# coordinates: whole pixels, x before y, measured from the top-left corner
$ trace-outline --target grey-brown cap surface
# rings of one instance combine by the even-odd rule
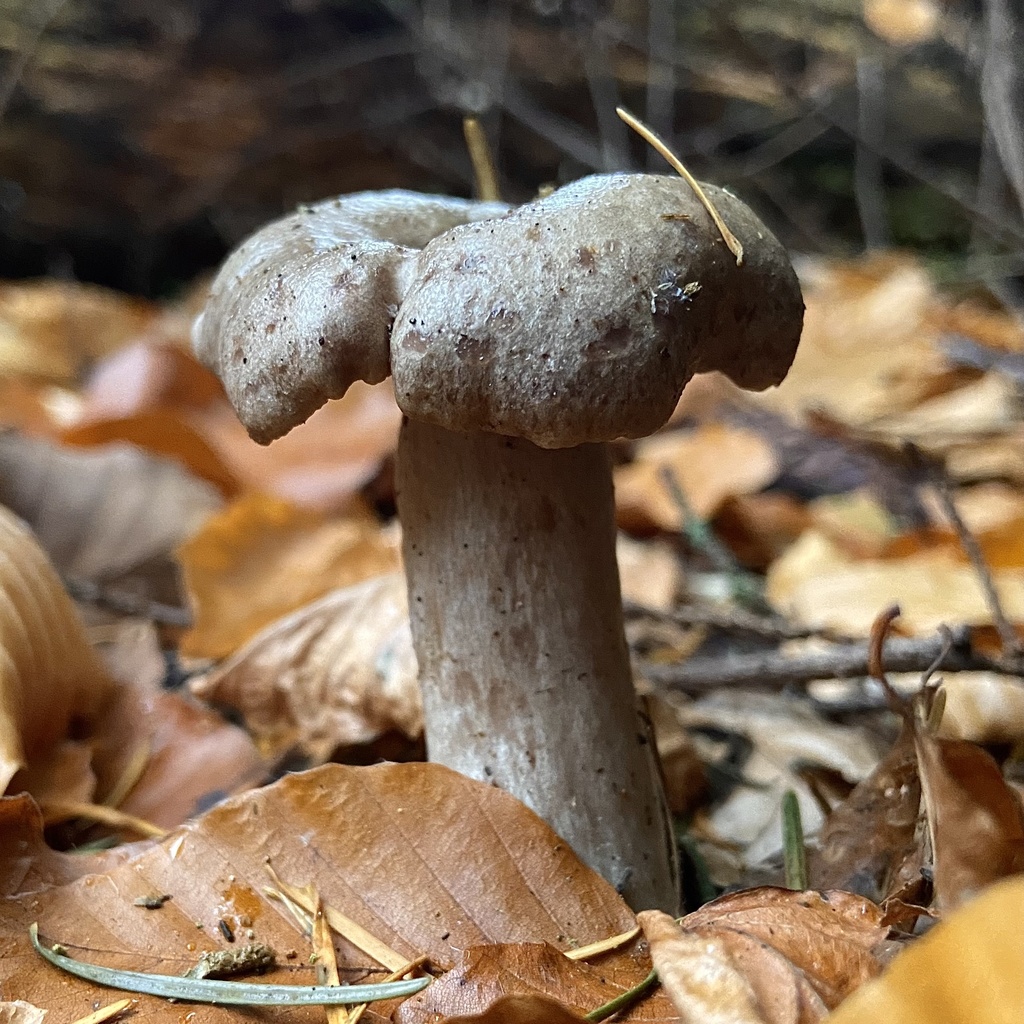
[[[392,332],[391,363],[399,406],[408,416],[456,431],[481,430],[525,438],[546,448],[651,434],[666,422],[692,374],[720,369],[742,387],[760,389],[779,383],[792,362],[800,335],[803,307],[799,286],[784,249],[744,203],[719,188],[705,186],[710,198],[746,250],[740,267],[694,192],[681,178],[646,175],[607,175],[584,178],[501,218],[463,225],[433,239],[419,256]]]
[[[193,328],[193,343],[198,356],[220,376],[239,417],[253,438],[264,444],[288,432],[331,398],[340,397],[356,379],[376,384],[389,374],[389,332],[405,286],[403,274],[413,256],[437,234],[476,218],[498,216],[508,208],[502,204],[475,202],[394,190],[356,194],[304,207],[256,232],[229,257],[213,282],[207,306]]]

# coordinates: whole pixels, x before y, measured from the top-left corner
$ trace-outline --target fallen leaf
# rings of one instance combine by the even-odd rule
[[[972,438],[984,439],[1011,430],[1018,421],[1018,393],[1014,382],[998,374],[988,373],[978,381],[922,402],[909,410],[883,414],[860,426],[872,436],[892,439],[897,441],[912,440],[927,451],[935,452]]]
[[[731,496],[721,503],[711,522],[715,534],[726,546],[742,567],[763,573],[800,535],[810,524],[810,516],[805,504],[786,494],[774,492],[751,495]]]
[[[998,766],[990,754],[974,744],[959,740],[940,739],[928,733],[923,725],[919,725],[915,734],[918,763],[932,849],[935,899],[939,909],[951,909],[973,896],[986,885],[1012,874],[1024,872],[1024,810],[1016,794],[1008,787]]]
[[[786,789],[794,789],[799,799],[806,833],[814,834],[823,822],[823,812],[798,770],[809,765],[836,771],[851,783],[867,777],[877,762],[876,741],[866,728],[831,724],[801,700],[780,695],[768,702],[763,693],[748,691],[723,691],[695,701],[674,704],[679,721],[691,734],[706,765],[737,781],[707,814],[716,838],[738,846],[747,865],[756,865],[780,853],[782,846],[781,798]],[[719,763],[723,755],[729,759],[737,747],[736,739],[722,741],[722,735],[741,740],[742,757],[738,763]]]
[[[682,583],[681,563],[678,554],[669,544],[657,541],[639,542],[619,533],[616,543],[616,553],[623,600],[657,610],[669,611],[676,605]]]
[[[887,933],[880,909],[868,900],[841,891],[803,892],[766,887],[725,895],[677,922],[659,911],[646,911],[637,916],[651,945],[651,955],[662,982],[684,1021],[712,1021],[775,1024],[819,1021],[850,992],[881,970],[871,950]]]
[[[881,977],[859,988],[829,1019],[830,1024],[875,1024],[892,1021],[908,1024],[1016,1024],[1024,1018],[1024,904],[1024,878],[1016,877],[992,885],[900,953]]]
[[[904,257],[883,255],[856,264],[820,264],[804,283],[806,310],[800,345],[790,372],[780,386],[750,399],[757,404],[785,413],[795,421],[808,409],[823,409],[833,418],[852,426],[860,426],[878,417],[916,404],[927,368],[946,369],[935,343],[940,332],[929,316],[934,304],[934,285],[923,267]],[[908,393],[901,393],[898,386],[905,379],[913,383]]]
[[[129,446],[115,445],[89,452],[69,450],[11,433],[0,433],[0,501],[28,522],[60,572],[85,580],[109,581],[169,552],[188,536],[222,503],[212,487],[186,474],[175,464],[148,456]]]
[[[137,850],[130,846],[94,853],[61,853],[49,847],[43,836],[43,820],[37,804],[29,795],[23,793],[17,796],[0,796],[0,900],[22,899],[41,890],[65,884],[91,872],[107,870],[113,865],[124,861]],[[9,904],[0,901],[0,931]]]
[[[951,673],[944,678],[945,705],[938,733],[941,738],[965,740],[979,744],[1018,743],[1024,740],[1024,685],[1019,678],[988,672]]]
[[[29,952],[27,926],[36,919],[45,938],[63,941],[79,956],[117,966],[177,974],[204,950],[222,945],[218,920],[283,952],[300,938],[288,913],[262,895],[267,857],[284,880],[314,884],[325,900],[410,960],[425,954],[442,970],[449,969],[469,947],[490,943],[547,942],[563,950],[626,931],[634,916],[610,886],[582,864],[540,819],[509,795],[437,765],[411,764],[358,768],[330,765],[229,800],[158,843],[140,844],[138,854],[106,874],[92,874],[67,885],[9,899],[0,910],[0,928],[5,955],[0,961],[0,981],[8,992],[48,1007],[58,1024],[85,1013],[105,993],[86,982],[57,975]],[[373,965],[343,938],[336,944],[343,977],[363,981]],[[182,1007],[140,996],[138,1013],[155,1024],[179,1024]],[[322,1021],[323,1009],[263,1010],[261,1020]],[[155,892],[173,895],[158,914],[133,905],[135,898]],[[234,1021],[237,1011],[213,1007],[202,1009],[205,1024]],[[267,980],[297,982],[311,975],[283,966]],[[386,1018],[394,1004],[367,1015],[371,1021]]]
[[[176,409],[201,408],[224,398],[223,389],[217,377],[207,369],[188,351],[178,345],[140,341],[120,348],[99,362],[93,369],[83,389],[84,404],[80,414],[80,423],[123,418],[160,408]]]
[[[618,963],[590,965],[569,960],[552,945],[536,944],[474,946],[462,952],[453,970],[421,993],[402,1004],[396,1016],[396,1024],[429,1024],[436,1021],[467,1017],[491,1024],[494,1013],[500,1021],[505,1011],[492,1006],[508,996],[528,996],[555,1001],[569,1020],[578,1021],[588,1012],[608,1002],[642,980],[651,968],[646,958],[618,957]],[[655,992],[615,1019],[626,1021],[672,1021],[676,1018],[671,1003],[663,993]]]
[[[446,1018],[447,1024],[580,1024],[585,1019],[565,1008],[562,1004],[542,996],[528,995],[526,996],[503,996],[494,1001],[486,1010],[479,1014],[459,1015]]]
[[[832,628],[849,635],[868,634],[878,609],[898,602],[902,610],[901,626],[911,633],[929,632],[946,623],[988,624],[992,619],[976,572],[962,561],[963,556],[940,547],[901,557],[858,561],[817,529],[810,529],[772,565],[767,574],[766,592],[773,605],[805,626]],[[1024,622],[1024,567],[994,571],[993,575],[1007,616],[1013,621]]]
[[[0,792],[5,791],[13,776],[33,758],[52,749],[66,735],[73,720],[93,720],[113,693],[113,684],[89,645],[80,621],[51,564],[27,528],[10,512],[0,505]]]
[[[921,790],[912,729],[904,728],[893,747],[864,780],[858,784],[846,799],[833,808],[821,828],[817,843],[809,852],[810,879],[819,888],[849,890],[880,903],[902,881],[901,868],[919,852],[915,836],[919,817]]]
[[[394,728],[413,738],[422,732],[422,710],[416,664],[408,621],[406,583],[402,573],[390,573],[333,592],[265,628],[223,664],[191,683],[193,692],[208,702],[236,710],[268,755],[278,755],[297,745],[316,761],[325,761],[336,747],[367,743]]]
[[[774,480],[778,472],[777,458],[763,437],[755,431],[719,423],[708,423],[690,431],[668,431],[638,442],[634,462],[615,469],[615,488],[618,520],[624,527],[637,530],[648,524],[663,530],[678,532],[683,524],[682,512],[667,487],[662,475],[666,470],[676,479],[695,515],[701,519],[708,519],[726,498],[760,491]]]
[[[93,285],[51,280],[4,282],[0,287],[0,375],[44,378],[52,381],[71,382],[86,362],[116,349],[143,330],[155,318],[155,308],[148,303]]]
[[[332,510],[343,509],[353,496],[377,474],[384,459],[395,451],[401,418],[389,380],[374,386],[356,382],[341,400],[328,402],[305,422],[265,448],[250,439],[227,402],[214,403],[204,409],[191,411],[189,419],[247,489],[266,492],[308,508]]]
[[[48,1011],[19,1000],[0,1003],[0,1024],[42,1024]]]
[[[919,45],[933,38],[940,29],[941,10],[935,0],[864,0],[864,20],[871,31],[888,42],[901,46]]]
[[[267,625],[329,592],[396,569],[400,563],[397,535],[385,532],[368,514],[329,518],[283,500],[256,494],[245,496],[206,522],[201,530],[177,551],[194,611],[194,627],[182,638],[181,653],[194,658],[222,658],[232,654]]]
[[[196,430],[175,411],[166,409],[153,409],[124,417],[98,420],[70,427],[62,432],[61,439],[67,445],[89,448],[123,442],[177,463],[193,475],[215,486],[227,498],[235,496],[240,490],[238,481],[219,455]]]

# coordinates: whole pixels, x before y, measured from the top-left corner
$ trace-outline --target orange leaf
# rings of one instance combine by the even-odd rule
[[[122,441],[178,462],[200,478],[214,484],[227,498],[236,495],[240,490],[238,481],[217,453],[196,430],[173,411],[165,409],[155,409],[120,418],[101,420],[69,428],[63,432],[62,439],[65,443],[82,447],[92,447]]]
[[[181,651],[191,657],[222,658],[236,652],[242,644],[275,620],[334,590],[395,569],[399,566],[398,540],[384,534],[368,515],[329,519],[283,500],[251,494],[210,519],[198,533],[181,547],[178,553],[194,609],[194,626],[182,641]]]
[[[263,941],[281,952],[295,947],[299,937],[294,922],[262,895],[267,857],[283,879],[299,884],[313,883],[324,899],[409,960],[425,954],[443,971],[462,959],[463,949],[489,943],[514,944],[532,941],[567,949],[626,931],[635,919],[613,888],[584,866],[540,819],[509,795],[436,765],[410,764],[357,768],[332,765],[281,780],[272,786],[231,799],[161,841],[143,844],[120,865],[57,888],[11,882],[19,896],[6,902],[0,929],[5,955],[0,961],[0,981],[5,991],[49,1007],[58,1020],[70,1020],[88,1011],[107,992],[76,978],[60,977],[30,952],[26,927],[37,918],[42,935],[65,943],[89,960],[164,973],[177,973],[204,950],[224,945],[217,921],[222,919],[247,941]],[[343,939],[336,943],[341,976],[360,980],[379,967]],[[180,1024],[182,1008],[151,997],[139,997],[139,1016],[152,1024]],[[266,1021],[323,1021],[323,1010],[261,1010]],[[238,1019],[237,1009],[210,1007],[202,1009],[203,1024],[228,1024]],[[298,983],[311,980],[311,970],[284,966],[267,980]],[[173,896],[158,912],[135,906],[134,899],[156,892]],[[0,848],[17,849],[26,839],[24,823],[16,836],[6,837],[0,826]],[[592,976],[600,973],[552,953],[558,963]],[[622,972],[638,972],[629,953],[616,953]],[[544,993],[546,982],[542,974],[532,979],[533,991]],[[386,1019],[394,1005],[374,1008]]]

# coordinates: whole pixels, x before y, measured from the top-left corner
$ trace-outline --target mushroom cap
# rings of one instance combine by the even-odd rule
[[[193,344],[198,357],[220,377],[241,421],[255,440],[265,444],[293,429],[330,398],[340,398],[357,378],[376,384],[389,375],[389,331],[403,291],[403,270],[430,239],[452,227],[480,217],[496,217],[508,209],[504,204],[478,202],[392,190],[360,193],[307,206],[260,229],[229,257],[213,281],[207,305],[193,327]]]
[[[415,259],[411,280],[391,333],[391,365],[398,403],[405,414],[454,431],[482,430],[524,438],[543,447],[555,448],[650,434],[667,422],[687,381],[696,373],[719,370],[743,388],[760,390],[782,381],[794,357],[802,326],[803,304],[798,281],[783,247],[741,201],[720,188],[704,186],[710,200],[745,248],[740,267],[693,190],[679,177],[630,174],[586,177],[498,219],[465,224],[433,239]]]

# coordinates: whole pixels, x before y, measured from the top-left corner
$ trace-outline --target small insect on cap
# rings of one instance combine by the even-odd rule
[[[798,282],[783,247],[741,201],[721,189],[705,185],[707,195],[744,247],[741,266],[689,184],[677,177],[625,174],[586,177],[501,218],[462,225],[434,238],[418,256],[391,338],[391,364],[398,403],[408,416],[456,431],[483,430],[527,439],[543,447],[557,448],[651,434],[666,422],[693,374],[718,369],[744,388],[759,390],[780,383],[792,363],[801,331],[803,306]]]
[[[193,327],[193,344],[198,357],[219,376],[240,419],[254,439],[265,444],[290,431],[330,399],[341,397],[355,380],[377,383],[389,376],[389,332],[405,286],[403,274],[419,249],[438,233],[477,217],[495,217],[508,209],[501,203],[480,203],[397,190],[360,193],[299,208],[295,213],[269,224],[248,239],[227,260],[213,282],[206,308]]]

